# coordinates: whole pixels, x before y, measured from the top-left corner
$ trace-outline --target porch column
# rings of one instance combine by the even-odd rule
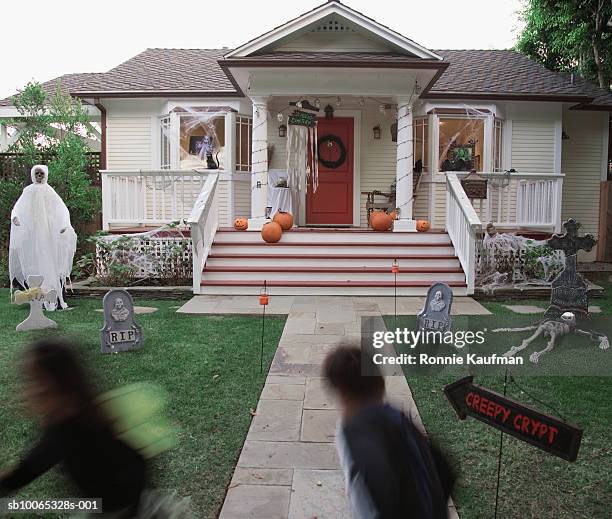
[[[413,123],[411,97],[397,97],[398,112],[397,121],[398,128],[397,135],[396,166],[396,204],[399,214],[399,219],[394,222],[394,232],[416,232],[416,223],[413,219],[413,169],[414,165],[413,144]]]
[[[6,152],[8,149],[8,135],[7,128],[6,124],[0,123],[0,152]]]
[[[267,104],[267,97],[251,97],[253,108],[252,151],[251,204],[251,217],[248,222],[248,230],[259,231],[267,221],[265,215],[267,203],[268,159],[268,154],[267,119],[268,115]]]

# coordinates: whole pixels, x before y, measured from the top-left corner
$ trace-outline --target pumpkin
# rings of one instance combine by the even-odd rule
[[[234,228],[237,230],[246,230],[248,227],[248,220],[245,218],[236,218],[234,222]]]
[[[394,209],[393,211],[389,213],[389,214],[393,220],[396,220],[398,216],[397,209]]]
[[[393,223],[392,217],[388,214],[381,211],[374,215],[374,211],[371,216],[370,221],[371,226],[374,231],[388,231],[391,227]]]
[[[264,224],[261,231],[261,235],[264,241],[268,243],[274,243],[278,242],[281,238],[282,234],[282,227],[275,221]]]
[[[425,232],[429,230],[430,228],[430,222],[426,220],[417,220],[416,225],[417,231],[421,232]]]
[[[280,211],[275,214],[273,221],[277,223],[281,226],[283,231],[287,231],[291,229],[293,225],[293,216],[287,212]]]

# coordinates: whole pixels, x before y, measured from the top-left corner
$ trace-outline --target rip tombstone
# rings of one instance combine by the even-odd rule
[[[450,330],[452,321],[451,322],[450,314],[453,298],[453,294],[449,286],[444,283],[436,283],[429,288],[424,306],[422,310],[417,317],[417,329],[427,331],[445,332]]]
[[[142,347],[143,337],[141,328],[135,321],[134,307],[132,297],[126,290],[120,289],[114,289],[106,293],[103,300],[104,318],[105,320],[104,325],[100,332],[101,338],[101,349],[102,353],[114,353],[132,350]]]
[[[592,235],[578,236],[580,224],[573,219],[569,219],[563,225],[566,231],[563,235],[555,234],[547,241],[547,245],[554,250],[562,250],[565,255],[565,263],[564,270],[552,281],[550,304],[544,315],[545,318],[556,318],[568,311],[573,313],[580,317],[586,317],[588,313],[588,307],[587,284],[582,275],[577,272],[577,252],[581,250],[590,251],[598,241]]]

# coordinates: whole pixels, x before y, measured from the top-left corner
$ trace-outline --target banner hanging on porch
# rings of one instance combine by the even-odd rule
[[[317,143],[318,139],[316,122],[311,114],[299,111],[297,111],[290,116],[287,137],[287,164],[288,186],[293,189],[297,188],[300,193],[310,180],[313,192],[316,192],[318,185],[318,167],[317,154],[318,156]],[[302,117],[301,113],[309,117]]]

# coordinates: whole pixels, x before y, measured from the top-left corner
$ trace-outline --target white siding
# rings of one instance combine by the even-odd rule
[[[599,221],[599,207],[600,185],[605,152],[603,131],[606,114],[572,111],[568,110],[563,113],[563,129],[570,138],[562,141],[562,171],[565,175],[563,189],[562,212],[562,219],[574,218],[581,223],[583,232],[597,234]],[[596,254],[596,248],[590,253],[580,253],[579,260],[594,261]]]
[[[219,227],[227,227],[232,225],[230,214],[229,185],[230,181],[226,179],[222,179],[220,178],[217,185],[218,208],[219,218]]]
[[[512,121],[511,167],[522,173],[554,174],[555,144],[555,119],[548,118],[540,119],[516,119]]]
[[[234,180],[234,210],[236,218],[241,217],[250,218],[251,212],[251,189],[250,178],[246,175],[244,175],[245,179]]]
[[[136,117],[120,116],[108,116],[107,121],[107,169],[151,169],[154,155],[152,143],[152,132],[151,117],[141,116]]]
[[[313,32],[307,33],[297,38],[287,42],[275,48],[274,51],[288,51],[321,52],[325,51],[330,52],[388,52],[390,49],[382,44],[366,37],[356,32],[347,31],[339,34],[335,33]]]

